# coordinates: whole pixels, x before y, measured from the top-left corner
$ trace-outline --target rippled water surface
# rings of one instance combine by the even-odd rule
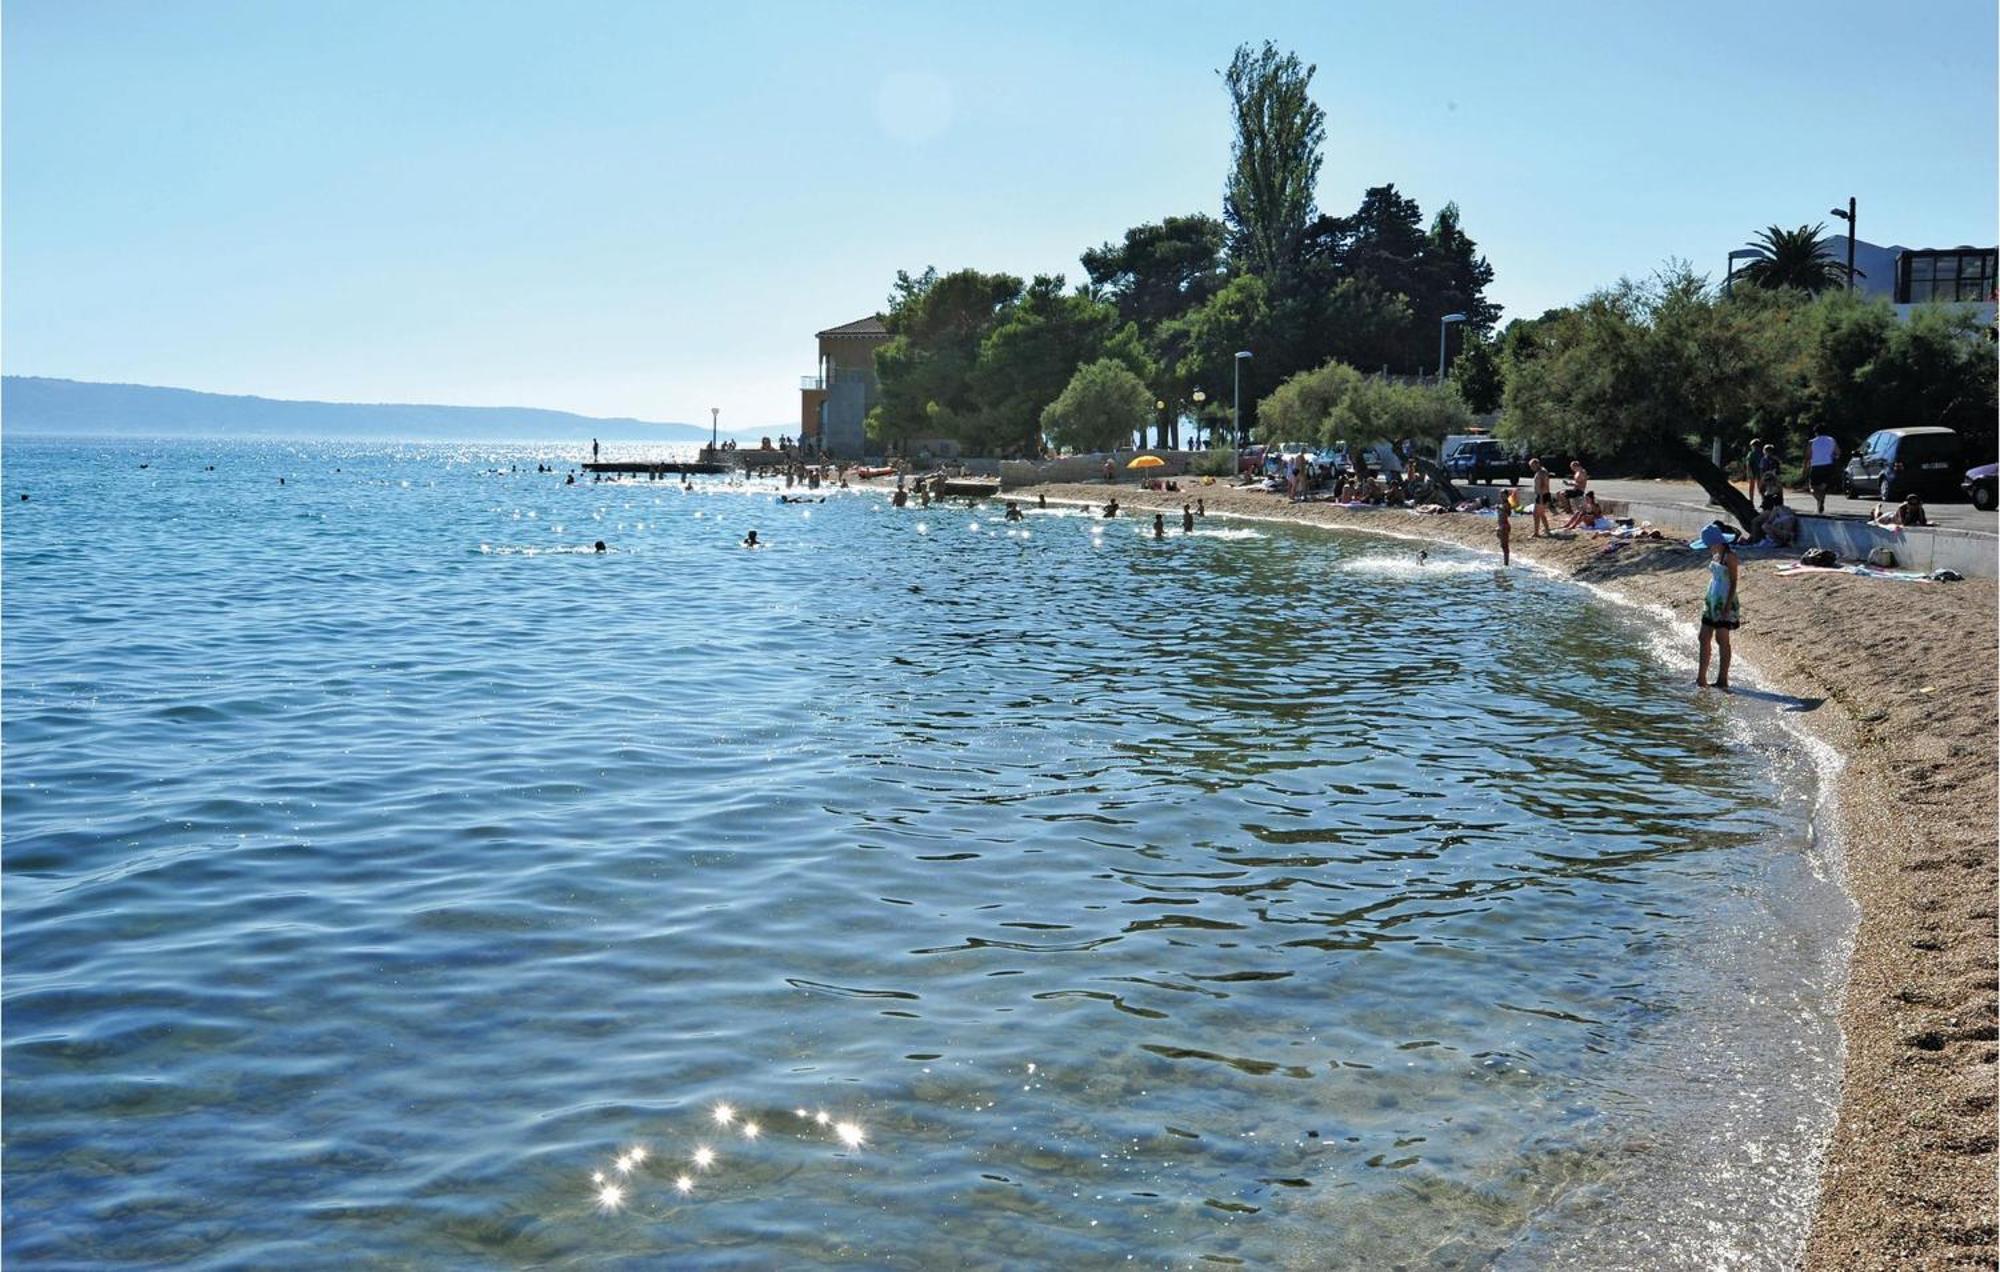
[[[1417,567],[1410,545],[1207,520],[1192,537],[1050,510],[1010,527],[995,508],[893,509],[877,494],[780,507],[770,486],[562,483],[533,468],[553,450],[9,443],[4,467],[5,1254],[21,1264],[786,1265],[1779,1266],[1801,1240],[1838,1063],[1832,998],[1848,914],[1811,827],[1814,767],[1767,705],[1697,696],[1642,621],[1562,584],[1446,552]]]

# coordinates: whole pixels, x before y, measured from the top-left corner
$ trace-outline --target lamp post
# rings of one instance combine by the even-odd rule
[[[1234,375],[1232,421],[1235,443],[1239,450],[1245,441],[1241,426],[1240,401],[1240,380],[1242,363],[1253,356],[1251,351],[1243,350],[1235,353],[1233,361],[1233,369]]]
[[[1156,409],[1160,414],[1159,434],[1161,443],[1164,448],[1170,440],[1168,435],[1169,421],[1166,413],[1167,405],[1164,399],[1156,399]]]
[[[1725,280],[1725,292],[1733,292],[1733,276],[1739,260],[1763,259],[1767,255],[1762,249],[1746,248],[1729,252]]]
[[[1847,291],[1853,291],[1856,274],[1855,256],[1857,200],[1851,195],[1846,210],[1836,207],[1830,210],[1832,215],[1846,222],[1848,229],[1847,236],[1848,240],[1846,265],[1847,283]]]
[[[1467,315],[1462,312],[1445,314],[1440,321],[1440,348],[1438,376],[1441,381],[1444,377],[1446,369],[1447,333],[1450,324],[1467,322]]]
[[[719,408],[711,408],[712,425],[711,453],[718,449],[719,434]]]

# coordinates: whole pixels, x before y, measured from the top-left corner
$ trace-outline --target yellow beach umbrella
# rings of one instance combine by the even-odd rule
[[[1157,455],[1145,454],[1136,457],[1126,465],[1127,469],[1145,469],[1165,466],[1166,461]]]

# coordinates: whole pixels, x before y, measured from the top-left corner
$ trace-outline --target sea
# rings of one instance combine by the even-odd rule
[[[0,460],[4,782],[4,1237],[6,1262],[23,1267],[792,1267],[1781,1268],[1801,1252],[1840,1083],[1838,1000],[1854,918],[1825,822],[1834,765],[1798,725],[1815,705],[1770,691],[1698,692],[1684,626],[1475,552],[1207,515],[1184,528],[1075,506],[893,505],[884,493],[721,477],[568,481],[586,446],[7,440]]]

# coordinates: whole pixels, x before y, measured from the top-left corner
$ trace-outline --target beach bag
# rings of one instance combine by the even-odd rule
[[[1867,560],[1870,565],[1893,569],[1897,563],[1894,550],[1886,546],[1879,546],[1870,550]]]
[[[1817,567],[1832,567],[1836,565],[1836,556],[1832,550],[1825,548],[1814,548],[1805,552],[1800,560],[1801,565]]]

